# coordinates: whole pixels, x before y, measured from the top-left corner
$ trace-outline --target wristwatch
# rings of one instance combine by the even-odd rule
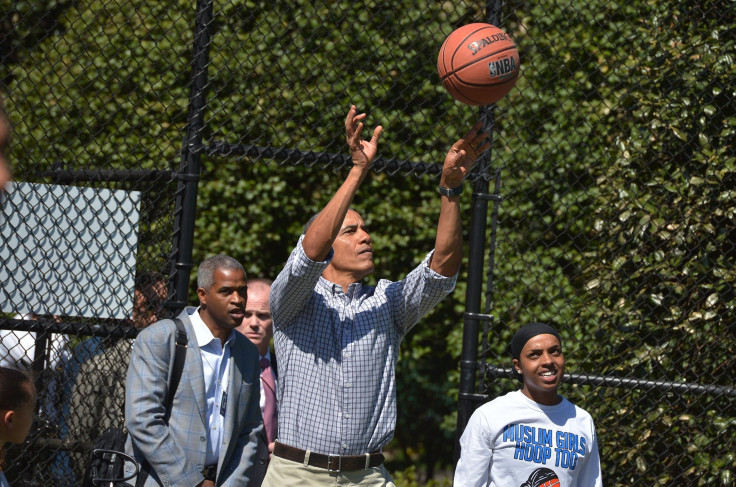
[[[463,190],[463,187],[462,182],[460,185],[454,188],[446,188],[441,185],[438,185],[438,190],[440,194],[449,197],[457,196],[461,194]]]

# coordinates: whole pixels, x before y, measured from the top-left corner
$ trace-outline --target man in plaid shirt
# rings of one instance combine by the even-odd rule
[[[490,144],[479,123],[452,146],[445,159],[440,180],[440,214],[434,250],[401,281],[380,280],[375,287],[362,285],[361,280],[374,271],[372,241],[363,220],[350,206],[356,192],[368,174],[376,153],[382,126],[375,127],[370,141],[362,140],[363,118],[352,105],[345,120],[346,136],[351,152],[353,165],[346,179],[322,211],[312,218],[271,289],[270,301],[275,331],[275,348],[280,371],[278,384],[279,422],[274,454],[263,485],[272,487],[351,484],[386,486],[394,485],[383,464],[382,449],[393,437],[396,419],[395,365],[401,340],[418,321],[453,290],[462,259],[462,233],[459,198],[463,181],[477,158]]]

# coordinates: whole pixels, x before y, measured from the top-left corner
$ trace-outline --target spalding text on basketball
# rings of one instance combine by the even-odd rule
[[[512,75],[515,70],[515,62],[514,58],[510,56],[510,57],[500,59],[489,63],[489,71],[491,77],[497,77],[501,79],[507,78]]]
[[[503,33],[498,33],[491,36],[485,37],[471,43],[467,46],[471,51],[472,55],[474,55],[481,51],[484,48],[494,43],[499,41],[510,40],[507,34]]]

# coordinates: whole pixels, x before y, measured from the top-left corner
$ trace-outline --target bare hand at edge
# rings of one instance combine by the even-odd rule
[[[371,139],[368,141],[360,139],[364,125],[362,121],[368,116],[364,113],[358,115],[356,106],[352,105],[345,120],[346,138],[351,154],[354,166],[364,169],[369,169],[376,155],[378,143],[382,130],[382,126],[377,126],[374,130]]]
[[[474,165],[478,157],[490,147],[490,142],[488,139],[488,132],[481,132],[482,122],[478,121],[465,136],[453,144],[445,158],[440,181],[441,185],[446,188],[454,188],[460,185]]]

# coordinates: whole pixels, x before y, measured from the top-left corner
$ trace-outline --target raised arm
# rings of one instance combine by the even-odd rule
[[[357,109],[353,104],[350,109],[345,120],[346,139],[350,149],[353,165],[344,182],[309,227],[302,242],[303,249],[307,257],[314,261],[321,261],[326,258],[336,237],[355,194],[368,173],[377,152],[377,147],[382,129],[380,125],[375,128],[370,141],[362,140],[361,136],[364,125],[362,121],[366,118],[366,113],[358,114]]]
[[[441,206],[435,245],[435,249],[430,266],[433,271],[445,276],[454,276],[459,270],[462,259],[462,230],[459,195],[449,196],[442,194],[441,199]],[[453,145],[445,158],[440,181],[441,188],[452,190],[460,187],[464,179],[472,168],[479,155],[490,147],[487,132],[481,132],[482,122],[478,122],[467,134]]]

